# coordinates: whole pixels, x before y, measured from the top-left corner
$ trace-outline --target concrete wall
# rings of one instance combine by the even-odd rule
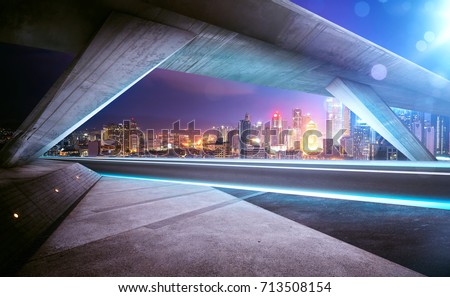
[[[0,269],[1,275],[11,276],[33,249],[37,247],[45,235],[71,207],[75,205],[92,186],[100,179],[100,175],[77,163],[73,164],[67,163],[53,171],[28,178],[5,179],[3,175],[0,185]],[[35,164],[27,167],[18,168],[17,171],[24,171],[23,176],[30,175],[26,171],[39,171]],[[52,162],[47,160],[45,164],[37,166],[51,166]]]

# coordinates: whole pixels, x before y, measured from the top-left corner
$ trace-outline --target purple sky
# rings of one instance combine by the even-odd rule
[[[252,122],[261,121],[270,121],[273,112],[280,111],[283,117],[287,119],[291,117],[293,108],[300,108],[306,113],[311,113],[312,118],[319,122],[324,121],[324,97],[292,91],[282,90],[229,81],[165,70],[157,69],[150,74],[112,103],[100,113],[92,118],[85,126],[90,127],[103,123],[107,120],[118,122],[125,118],[134,117],[141,128],[171,128],[171,123],[180,119],[182,128],[190,121],[195,120],[198,128],[206,129],[212,126],[223,125],[236,126],[239,120],[244,118],[246,112],[250,113]]]
[[[202,129],[214,125],[236,125],[246,112],[250,113],[253,121],[268,121],[274,111],[279,110],[286,119],[290,117],[291,109],[297,107],[312,114],[312,118],[322,127],[325,115],[323,103],[325,98],[304,93],[274,89],[157,69],[151,73],[82,126],[100,128],[102,124],[113,122],[117,123],[134,116],[142,128],[170,128],[171,123],[179,119],[183,128],[190,120],[196,120],[197,126]],[[449,1],[439,0],[370,0],[365,1],[345,0],[292,0],[296,3],[422,66],[450,78],[450,42],[450,8]],[[0,105],[0,126],[17,128],[73,58],[71,55],[4,44],[0,44],[0,86],[3,90]]]

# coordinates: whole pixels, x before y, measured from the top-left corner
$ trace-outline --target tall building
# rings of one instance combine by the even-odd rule
[[[420,121],[414,121],[411,126],[412,130],[412,132],[418,140],[422,142],[423,138],[423,130],[422,122]]]
[[[137,153],[141,152],[144,148],[145,144],[145,137],[144,133],[140,131],[134,118],[131,118],[131,120],[124,120],[123,123],[123,151],[122,149],[123,154],[127,155],[131,153]]]
[[[247,148],[250,144],[250,140],[246,138],[246,131],[251,129],[251,124],[250,117],[248,113],[246,113],[244,119],[239,121],[239,138],[240,136],[239,149],[240,153],[239,156],[244,159],[248,157],[247,154]]]
[[[302,110],[298,108],[292,110],[292,128],[295,129],[301,130],[302,124]]]
[[[279,129],[283,128],[282,127],[282,117],[280,113],[280,112],[277,111],[273,114],[272,119],[272,128]]]
[[[155,134],[154,129],[147,129],[147,146],[146,150],[149,151],[151,151],[155,149]]]
[[[371,127],[362,121],[358,121],[358,125],[354,127],[353,132],[353,146],[354,144],[353,153],[353,158],[357,160],[369,160],[371,157]]]
[[[263,144],[266,155],[267,157],[271,152],[271,142],[272,144],[271,137],[271,124],[270,122],[266,122],[263,126]]]
[[[345,131],[343,135],[343,137],[351,137],[352,133],[352,129],[354,125],[351,120],[355,117],[353,113],[350,109],[345,106],[343,108],[343,129],[345,129]]]
[[[343,106],[341,102],[337,99],[333,97],[328,97],[326,101],[327,120],[331,120],[331,129],[332,130],[328,131],[332,135],[334,135],[344,128]]]
[[[449,144],[449,130],[450,132],[449,123],[449,118],[444,116],[439,115],[436,115],[432,116],[432,121],[435,127],[435,147],[436,155],[446,155],[450,152],[448,152]]]
[[[431,126],[426,126],[428,127],[425,127],[423,136],[424,136],[425,141],[425,145],[428,150],[429,150],[434,156],[436,152],[435,145],[435,128]]]
[[[123,131],[122,136],[123,134],[122,147],[122,152],[125,156],[126,155],[130,153],[130,139],[131,121],[129,120],[123,120]]]
[[[280,138],[282,137],[281,133],[283,128],[283,124],[282,117],[280,112],[276,111],[272,116],[271,125],[271,129],[275,130],[276,132],[276,137],[272,137],[271,140],[271,146],[278,146],[282,144],[283,142]]]
[[[302,131],[302,110],[298,108],[292,110],[292,130],[293,128],[292,135],[293,149],[295,149],[299,150],[301,146],[300,144],[302,140],[302,133],[305,131]]]

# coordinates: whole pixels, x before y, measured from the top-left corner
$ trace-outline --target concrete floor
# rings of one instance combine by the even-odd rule
[[[221,190],[236,197],[246,197],[254,193],[247,201],[282,216],[341,240],[428,276],[446,277],[450,276],[450,254],[447,249],[450,245],[450,211],[439,209],[352,201],[309,197],[274,193],[258,193],[236,189],[222,189]]]
[[[138,180],[103,177],[24,266],[18,271],[17,276],[421,276],[418,273],[337,239],[245,201],[255,194],[239,197],[208,187]]]

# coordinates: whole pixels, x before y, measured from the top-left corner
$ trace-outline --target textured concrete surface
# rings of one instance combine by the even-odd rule
[[[33,162],[24,166],[12,168],[4,169],[6,168],[0,168],[0,185],[10,183],[15,181],[20,182],[26,180],[31,180],[64,168],[68,166],[67,162],[51,161],[50,163],[49,161],[40,159]]]
[[[22,1],[6,0],[0,11],[0,41],[79,54],[84,50],[109,13],[113,11],[127,14],[191,32],[198,36],[190,46],[179,52],[180,56],[173,56],[164,67],[180,71],[188,65],[195,65],[188,71],[246,82],[255,81],[260,84],[313,92],[328,95],[325,88],[336,76],[370,85],[391,106],[439,114],[450,115],[450,102],[447,97],[450,90],[450,81],[398,56],[381,47],[286,0],[233,0],[221,1],[199,0],[131,0],[127,1],[105,0],[78,1],[62,0]],[[370,76],[371,70],[377,63],[387,67],[388,74],[385,80],[377,81]]]
[[[17,274],[21,276],[419,276],[420,274],[254,205],[243,200],[251,196],[237,198],[218,190],[207,187],[148,181],[103,177]]]
[[[195,35],[186,31],[123,14],[112,13],[94,37],[84,52],[80,55],[51,88],[27,118],[16,131],[13,138],[0,150],[0,166],[11,167],[23,164],[42,155],[52,147],[123,93],[192,39]]]
[[[446,210],[385,204],[372,203],[343,200],[318,198],[274,193],[256,193],[249,191],[222,188],[221,190],[236,197],[242,197],[255,194],[246,201],[321,232],[370,252],[401,265],[429,276],[446,277],[450,276],[450,255],[447,248],[450,244],[450,212]]]
[[[337,98],[339,98],[345,106],[352,110],[356,115],[365,121],[382,136],[399,150],[412,161],[436,161],[436,159],[408,128],[404,125],[398,117],[392,110],[374,90],[370,86],[336,78],[326,89]]]
[[[36,246],[40,244],[45,236],[67,211],[80,200],[83,196],[100,178],[98,174],[79,164],[73,163],[40,160],[25,166],[17,167],[12,170],[0,169],[0,274],[9,275],[19,267]]]

